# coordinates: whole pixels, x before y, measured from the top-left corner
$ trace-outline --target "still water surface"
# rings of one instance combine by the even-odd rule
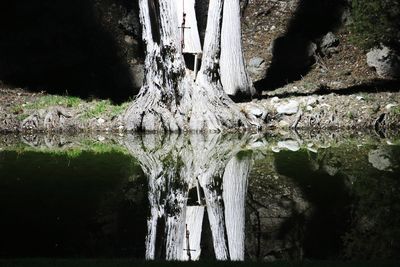
[[[65,258],[88,257],[120,257],[179,260],[217,259],[230,260],[372,259],[398,259],[400,248],[400,144],[396,138],[388,139],[356,134],[344,137],[285,137],[238,135],[216,135],[168,136],[150,135],[100,138],[37,137],[31,138],[18,137],[16,142],[3,137],[0,147],[0,258],[39,257],[61,257]]]

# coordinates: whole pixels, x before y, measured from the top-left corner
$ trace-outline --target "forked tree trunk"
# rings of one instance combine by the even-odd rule
[[[240,12],[240,5],[239,0],[228,0],[224,3],[222,28],[221,39],[221,81],[225,92],[229,95],[244,95],[251,96],[255,94],[255,89],[249,76],[246,67],[242,49],[241,31]]]
[[[229,259],[229,255],[226,237],[224,211],[221,183],[225,167],[230,159],[247,144],[248,137],[224,139],[222,135],[194,135],[190,136],[176,135],[161,136],[157,135],[144,135],[143,137],[135,136],[129,136],[125,139],[124,144],[130,152],[139,162],[148,178],[149,190],[148,195],[151,213],[147,221],[148,231],[146,241],[146,259],[156,259],[156,236],[165,235],[163,247],[167,260],[186,260],[185,251],[185,225],[187,221],[187,200],[189,188],[194,186],[198,181],[204,192],[207,213],[212,234],[215,254],[217,259],[222,260]],[[157,233],[157,225],[160,219],[165,221],[165,230],[161,233]],[[237,193],[244,197],[244,186],[238,191],[230,191],[229,195]],[[239,167],[238,172],[242,174],[243,170],[239,165],[234,165],[229,168],[230,172],[235,172],[235,166]],[[191,233],[193,239],[198,239],[201,233]],[[228,212],[228,216],[232,216],[244,214],[244,212],[234,213]],[[198,240],[192,245],[198,248]],[[244,222],[244,217],[237,219]],[[239,180],[242,176],[233,179]],[[234,184],[240,183],[237,180]]]
[[[223,0],[210,0],[206,34],[204,43],[202,63],[196,83],[186,73],[183,57],[180,52],[179,27],[175,7],[176,1],[166,0],[139,0],[140,14],[140,20],[143,27],[143,39],[146,45],[145,74],[144,83],[136,99],[128,109],[124,116],[125,128],[129,131],[219,131],[229,128],[248,128],[249,124],[245,116],[224,92],[220,82],[219,67],[221,24]]]

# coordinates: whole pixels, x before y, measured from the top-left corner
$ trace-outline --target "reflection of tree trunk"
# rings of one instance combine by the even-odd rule
[[[201,248],[200,246],[201,240],[202,226],[204,214],[204,206],[188,206],[186,213],[186,223],[188,232],[188,236],[185,236],[184,243],[184,250],[182,254],[182,259],[185,260],[195,260],[193,261],[199,260],[201,252]],[[190,254],[190,259],[189,257]]]
[[[217,190],[216,186],[212,186],[214,181],[210,179],[206,182],[200,182],[204,191],[206,201],[207,211],[209,222],[211,229],[213,240],[214,250],[217,260],[224,260],[228,259],[228,252],[226,244],[225,235],[225,229],[223,209],[223,205],[221,197],[220,190]]]
[[[177,187],[179,188],[174,188],[174,185],[171,185],[171,190],[168,195],[168,210],[166,213],[166,260],[182,260],[182,252],[184,249],[185,225],[186,219],[186,208],[188,192],[187,188]]]
[[[245,157],[241,160],[237,155],[230,160],[225,169],[225,172],[223,178],[223,197],[225,209],[225,219],[230,258],[232,260],[244,260],[245,238],[244,231],[245,233],[245,206],[246,196],[248,177],[251,169],[252,163],[251,157]]]
[[[125,141],[125,146],[140,163],[144,172],[148,176],[149,186],[149,200],[151,207],[151,215],[148,221],[148,235],[146,241],[146,259],[155,259],[157,219],[165,217],[166,237],[166,259],[171,260],[183,260],[184,243],[187,206],[187,199],[189,188],[195,185],[197,178],[205,194],[207,211],[212,231],[215,251],[217,259],[228,259],[228,253],[225,236],[224,217],[220,183],[226,163],[242,148],[246,138],[238,139],[236,135],[230,139],[222,139],[222,135],[193,135],[189,136],[169,135],[164,136],[156,135],[144,135],[143,137],[129,136]],[[202,233],[191,233],[195,235]]]

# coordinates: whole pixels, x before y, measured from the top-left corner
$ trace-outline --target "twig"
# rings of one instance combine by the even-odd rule
[[[292,124],[291,128],[295,130],[296,130],[299,123],[302,117],[303,113],[303,112],[300,108],[298,112],[299,113],[297,113],[295,122]]]

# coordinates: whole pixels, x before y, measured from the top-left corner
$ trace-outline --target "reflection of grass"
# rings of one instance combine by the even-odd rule
[[[22,154],[28,152],[36,152],[47,153],[54,156],[66,156],[71,159],[79,157],[83,152],[89,152],[94,154],[111,153],[119,153],[125,155],[129,155],[129,152],[123,147],[119,145],[112,143],[102,143],[92,139],[91,140],[87,139],[79,142],[68,148],[61,148],[37,147],[33,147],[20,143],[16,145],[7,147],[2,150],[5,151],[14,151],[19,154]]]

